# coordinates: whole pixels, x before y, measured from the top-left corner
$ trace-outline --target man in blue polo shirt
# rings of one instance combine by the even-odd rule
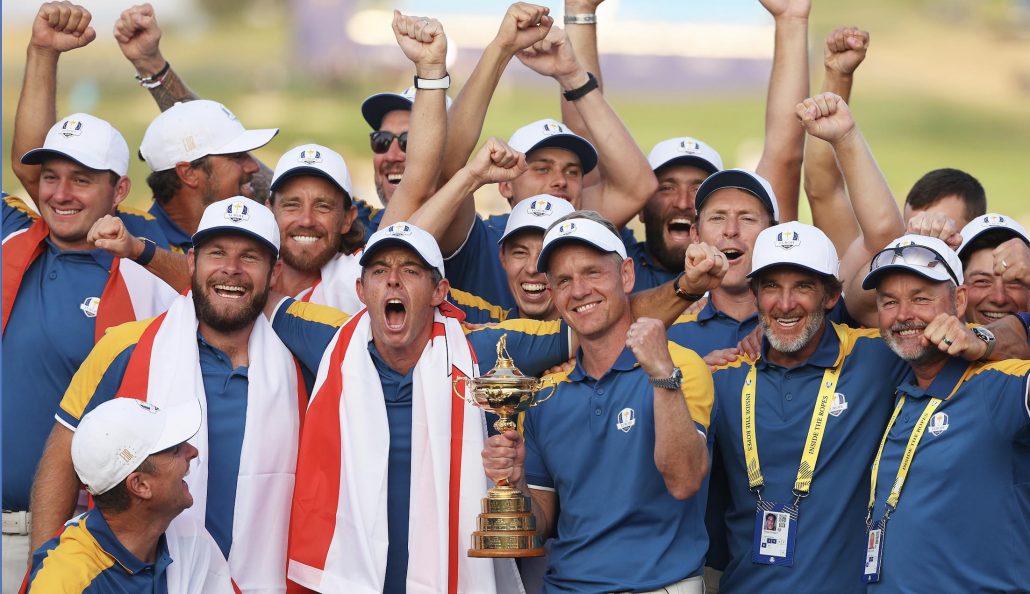
[[[725,509],[714,529],[725,529],[729,560],[721,579],[720,592],[862,592],[861,567],[853,556],[861,553],[860,544],[847,535],[861,534],[864,519],[862,490],[878,436],[890,413],[890,393],[904,372],[904,365],[887,347],[874,330],[857,330],[830,322],[828,316],[841,297],[837,254],[831,241],[816,227],[794,222],[767,228],[757,236],[749,277],[764,334],[759,360],[744,357],[717,369],[713,375],[718,413],[715,431],[717,457],[727,482]],[[768,513],[776,514],[776,530],[764,528]]]
[[[94,498],[95,508],[69,521],[59,534],[35,552],[26,593],[92,592],[229,594],[233,591],[226,562],[206,531],[196,530],[188,520],[175,520],[194,500],[183,480],[198,450],[188,442],[201,427],[201,408],[196,401],[162,409],[129,397],[104,403],[83,418],[72,442],[72,456],[76,472]]]
[[[466,422],[455,427],[454,397],[450,378],[462,371],[461,361],[473,353],[483,370],[492,364],[498,341],[504,333],[513,356],[525,373],[536,374],[569,357],[565,327],[558,321],[513,320],[469,332],[456,323],[462,317],[444,299],[448,289],[442,256],[431,234],[413,225],[401,221],[373,233],[361,257],[362,271],[357,290],[368,310],[353,319],[332,309],[284,298],[275,309],[272,326],[305,367],[319,372],[302,438],[291,530],[290,578],[317,591],[376,591],[400,593],[419,583],[434,591],[447,588],[436,569],[444,567],[488,592],[515,584],[511,564],[502,564],[495,570],[490,561],[451,556],[450,551],[466,548],[479,499],[464,496],[466,487],[485,492],[478,455],[484,438],[481,412],[471,408],[462,411]],[[447,509],[447,498],[433,500],[427,480],[448,492],[446,485],[463,485],[460,500],[453,500],[468,517],[451,518],[453,533],[461,536],[455,543],[441,526],[426,532],[422,516],[437,517]],[[464,447],[435,450],[433,440],[425,441],[426,427],[431,435],[465,436]],[[461,451],[460,480],[434,466],[456,454]],[[368,520],[379,516],[386,526],[377,534],[379,523]],[[375,546],[380,538],[389,542],[384,548]],[[426,417],[426,409],[438,413]]]
[[[706,435],[714,415],[710,375],[697,354],[667,342],[660,320],[644,318],[633,321],[628,296],[633,284],[633,267],[615,227],[592,211],[577,211],[555,222],[546,234],[537,267],[546,271],[556,306],[580,343],[574,370],[562,375],[554,397],[525,414],[525,443],[516,431],[490,438],[483,453],[484,465],[491,480],[507,479],[531,495],[539,534],[552,537],[544,592],[602,592],[621,591],[702,592],[701,573],[708,539],[702,527],[705,500],[697,494],[707,473],[709,452]]]
[[[1030,570],[1025,553],[1030,550],[1030,506],[1024,492],[1030,478],[1030,399],[1028,395],[1030,360],[981,361],[992,352],[993,336],[974,335],[961,320],[969,304],[958,257],[939,239],[909,235],[899,239],[874,258],[864,286],[876,289],[880,332],[887,344],[909,367],[895,394],[893,411],[872,466],[873,478],[868,501],[867,534],[847,535],[865,544],[865,577],[870,592],[1025,591],[1030,583]]]

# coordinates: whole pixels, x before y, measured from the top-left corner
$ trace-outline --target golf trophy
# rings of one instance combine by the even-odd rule
[[[501,478],[482,501],[482,512],[478,517],[478,530],[472,534],[472,547],[468,552],[469,557],[498,557],[507,558],[544,556],[543,541],[536,533],[536,522],[531,510],[531,500],[506,480]],[[497,346],[497,360],[494,368],[477,378],[460,377],[454,380],[454,393],[467,402],[499,417],[493,426],[499,432],[516,430],[516,418],[518,414],[545,401],[553,395],[557,384],[552,380],[525,376],[514,364],[506,349],[506,334],[501,336]],[[466,384],[465,396],[458,393],[458,386],[462,383]],[[546,396],[538,399],[538,395],[546,387],[552,388]]]

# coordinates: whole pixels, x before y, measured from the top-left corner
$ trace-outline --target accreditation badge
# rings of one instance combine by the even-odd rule
[[[880,579],[880,574],[882,566],[885,529],[884,522],[881,520],[867,530],[866,548],[863,581],[866,583],[877,583]]]
[[[798,514],[798,508],[793,505],[776,504],[768,501],[760,501],[756,511],[756,519],[752,558],[753,563],[759,564],[792,567],[793,563]]]

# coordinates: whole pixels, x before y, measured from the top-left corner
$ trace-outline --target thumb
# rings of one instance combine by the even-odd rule
[[[92,27],[87,27],[87,29],[80,35],[78,39],[79,47],[85,46],[94,41],[97,35],[95,29]]]

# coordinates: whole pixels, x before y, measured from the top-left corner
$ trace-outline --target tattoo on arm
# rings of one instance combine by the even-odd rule
[[[151,94],[162,112],[166,110],[178,102],[195,100],[199,98],[181,79],[173,68],[169,68],[168,72],[163,78],[159,86],[150,89]]]

